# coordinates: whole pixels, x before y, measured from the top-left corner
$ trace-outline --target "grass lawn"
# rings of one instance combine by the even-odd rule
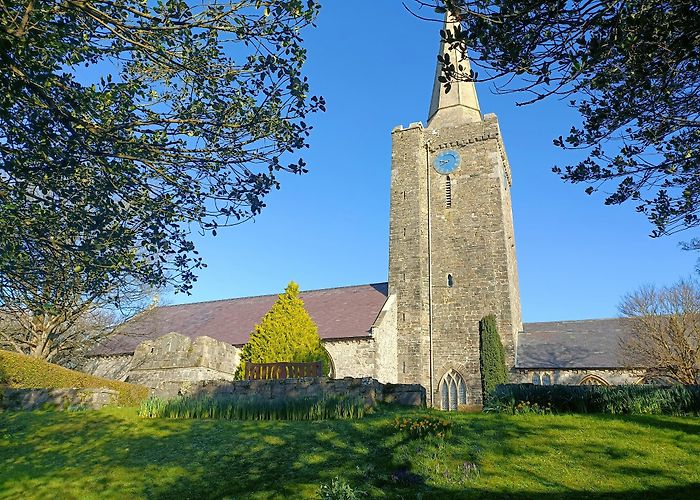
[[[700,419],[650,416],[622,417],[587,415],[546,416],[534,415],[446,414],[432,411],[381,409],[370,417],[353,421],[287,422],[177,420],[142,420],[133,408],[110,408],[99,411],[12,413],[0,414],[0,498],[315,498],[321,485],[338,475],[367,497],[408,498],[641,498],[700,498]],[[453,433],[445,439],[411,440],[394,432],[391,423],[396,415],[433,413],[453,420]]]

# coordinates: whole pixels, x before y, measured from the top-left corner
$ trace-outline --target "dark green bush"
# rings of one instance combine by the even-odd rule
[[[674,386],[668,387],[635,385],[613,386],[576,386],[558,385],[544,386],[528,384],[509,384],[499,386],[491,395],[486,411],[498,411],[510,413],[519,413],[518,408],[523,403],[530,406],[535,404],[543,408],[549,408],[556,413],[593,413],[628,414],[700,415],[700,386]]]
[[[138,413],[142,418],[203,419],[270,420],[314,420],[363,418],[365,411],[364,401],[360,398],[340,397],[294,398],[273,400],[256,397],[217,398],[205,397],[182,397],[169,400],[150,398],[142,403]]]
[[[480,359],[482,383],[482,388],[485,399],[488,399],[490,395],[495,389],[499,385],[507,383],[507,371],[505,361],[505,355],[501,340],[499,336],[495,317],[492,314],[483,318],[480,322]]]

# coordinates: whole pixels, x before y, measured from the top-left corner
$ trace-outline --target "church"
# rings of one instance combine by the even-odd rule
[[[643,370],[625,367],[617,344],[629,327],[624,319],[589,320],[523,324],[510,190],[514,181],[496,115],[481,113],[474,82],[457,82],[447,94],[438,79],[442,69],[438,64],[427,122],[395,127],[392,133],[388,282],[302,292],[305,307],[318,326],[320,336],[332,361],[332,377],[371,377],[386,383],[421,384],[426,390],[428,405],[451,410],[461,404],[482,404],[479,346],[479,321],[489,314],[495,315],[512,381],[539,384],[620,384],[643,383]],[[277,300],[271,295],[158,307],[131,320],[90,357],[84,370],[99,375],[154,386],[164,382],[234,378],[241,350],[254,326]],[[469,71],[469,60],[453,51],[451,57]],[[451,50],[442,43],[440,54]]]

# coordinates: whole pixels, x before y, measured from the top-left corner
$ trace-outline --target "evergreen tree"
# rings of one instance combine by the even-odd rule
[[[329,374],[330,362],[327,353],[321,343],[317,327],[308,313],[305,309],[303,301],[299,297],[299,285],[292,281],[288,285],[284,293],[279,295],[278,299],[272,307],[255,327],[248,342],[244,346],[241,353],[241,361],[236,373],[236,378],[243,379],[245,372],[245,363],[304,362],[323,361],[323,374]]]
[[[489,315],[480,320],[480,359],[482,383],[482,388],[485,400],[497,385],[504,384],[508,381],[504,349],[498,331],[495,316]]]

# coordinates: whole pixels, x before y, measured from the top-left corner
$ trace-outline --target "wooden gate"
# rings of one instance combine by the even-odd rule
[[[317,362],[295,363],[288,362],[270,363],[254,363],[246,362],[245,367],[245,378],[248,380],[262,380],[310,377],[322,377],[323,362],[319,361]]]

